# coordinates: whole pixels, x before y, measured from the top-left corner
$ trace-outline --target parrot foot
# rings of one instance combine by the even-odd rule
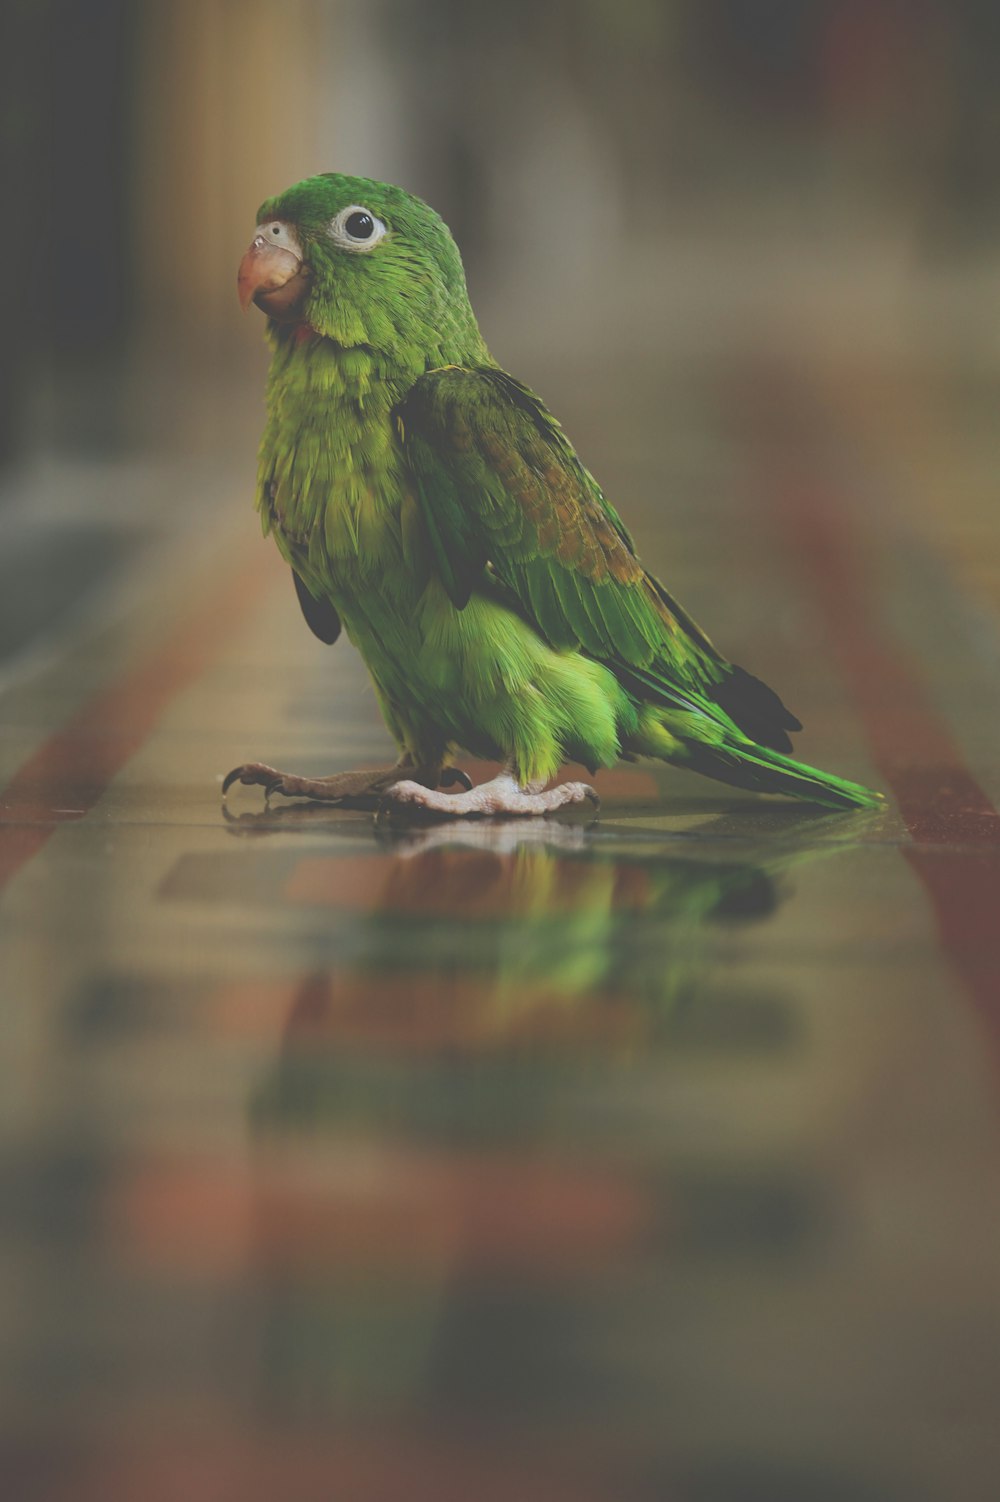
[[[340,773],[322,778],[306,778],[282,772],[263,763],[248,763],[233,769],[225,778],[222,785],[223,797],[234,783],[264,787],[266,799],[277,792],[288,798],[301,797],[350,809],[375,810],[398,781],[409,778],[426,778],[426,783],[414,781],[406,784],[428,789],[433,786],[449,787],[457,783],[467,790],[471,789],[472,782],[462,770],[452,767],[418,767],[407,757],[393,767]]]
[[[583,783],[565,783],[544,791],[544,784],[531,783],[520,786],[510,773],[506,772],[487,782],[458,794],[443,794],[413,780],[399,780],[387,788],[379,808],[379,819],[404,811],[446,817],[517,817],[545,815],[565,806],[590,801],[597,810],[601,803],[594,789]]]

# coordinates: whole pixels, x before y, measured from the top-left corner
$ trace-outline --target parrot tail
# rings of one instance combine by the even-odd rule
[[[781,794],[832,809],[878,808],[884,805],[883,795],[860,785],[796,761],[791,757],[752,742],[736,742],[729,740],[719,746],[689,741],[684,742],[687,755],[684,765],[690,769],[737,787],[761,793]]]
[[[638,730],[626,741],[626,751],[656,757],[728,784],[754,792],[784,795],[830,809],[872,809],[884,806],[884,796],[864,786],[801,763],[788,754],[792,745],[788,732],[803,728],[771,689],[739,667],[727,665],[728,677],[710,691],[709,698],[680,687],[661,672],[620,664],[615,667],[621,682],[640,701]]]

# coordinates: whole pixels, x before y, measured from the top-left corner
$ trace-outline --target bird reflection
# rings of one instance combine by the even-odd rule
[[[645,840],[634,832],[600,832],[550,820],[439,826],[373,837],[381,856],[329,853],[330,841],[298,864],[287,891],[296,904],[353,912],[349,961],[331,966],[327,958],[304,971],[291,994],[280,1055],[257,1106],[273,1120],[343,1114],[350,1096],[353,1111],[375,1124],[388,1113],[396,1127],[412,1108],[441,1125],[461,1093],[457,1066],[470,1059],[517,1068],[521,1082],[534,1069],[596,1053],[607,1062],[645,1049],[702,1044],[750,1046],[755,1033],[771,1040],[781,1032],[781,999],[742,993],[726,971],[735,929],[766,922],[791,892],[787,872],[837,845],[779,840],[764,860],[706,858],[700,841]],[[449,1090],[428,1097],[421,1078],[407,1079],[403,1068],[388,1094],[370,1088],[375,1060],[382,1071],[415,1059],[451,1072]],[[321,827],[356,842],[367,825],[327,817]],[[306,807],[284,810],[268,829],[302,827]],[[475,1092],[453,1111],[455,1134],[469,1128],[463,1112],[484,1095]],[[521,1091],[519,1110],[528,1107],[530,1092]]]
[[[669,1112],[671,1062],[692,1053],[736,1055],[790,1047],[795,1030],[788,998],[745,991],[730,977],[733,934],[770,920],[791,891],[788,869],[834,845],[778,838],[764,860],[707,859],[700,844],[540,821],[439,826],[375,838],[374,853],[364,856],[366,824],[326,816],[316,827],[333,836],[297,866],[289,895],[319,908],[356,901],[364,859],[374,861],[377,879],[356,902],[359,942],[343,965],[320,964],[300,975],[284,1018],[281,1045],[251,1104],[255,1148],[253,1234],[262,1317],[259,1380],[270,1412],[330,1415],[416,1413],[439,1403],[453,1413],[481,1403],[487,1412],[545,1401],[548,1391],[576,1392],[585,1412],[599,1356],[579,1350],[579,1299],[586,1298],[598,1331],[608,1315],[601,1294],[632,1262],[662,1253],[664,1210],[634,1133],[621,1131],[634,1105],[635,1080],[661,1079],[644,1110]],[[305,827],[298,809],[281,816],[254,831]],[[338,837],[350,841],[347,855],[328,853]],[[666,1116],[651,1138],[664,1152]]]

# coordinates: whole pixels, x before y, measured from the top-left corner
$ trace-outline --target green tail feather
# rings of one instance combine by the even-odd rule
[[[686,742],[689,768],[734,786],[757,792],[784,795],[832,809],[878,808],[885,803],[882,795],[866,787],[798,762],[783,754],[749,742],[742,745],[731,744],[718,746]]]

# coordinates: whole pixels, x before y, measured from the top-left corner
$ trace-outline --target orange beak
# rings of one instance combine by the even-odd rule
[[[251,301],[279,322],[292,321],[305,298],[308,288],[308,271],[300,259],[288,250],[270,243],[257,234],[242,258],[238,274],[238,292],[241,308],[246,312]]]

